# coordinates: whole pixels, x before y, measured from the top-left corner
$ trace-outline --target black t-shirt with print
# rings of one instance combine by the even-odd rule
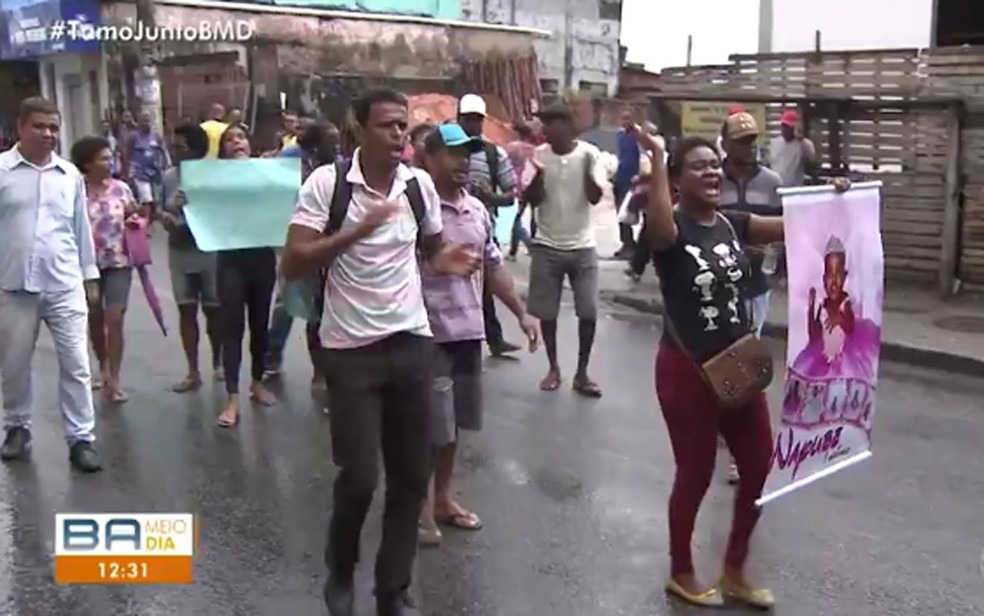
[[[739,212],[725,212],[718,215],[712,225],[699,223],[678,210],[673,213],[678,227],[677,241],[667,249],[654,252],[654,262],[661,284],[665,310],[682,341],[686,351],[698,362],[711,358],[751,331],[745,301],[748,297],[748,282],[750,278],[750,262],[743,248],[747,243],[749,214]],[[664,341],[679,346],[668,330],[664,327]]]

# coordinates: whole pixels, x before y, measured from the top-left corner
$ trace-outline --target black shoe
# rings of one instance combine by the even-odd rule
[[[406,591],[399,592],[377,597],[377,616],[421,616],[415,603]]]
[[[31,447],[31,442],[32,438],[30,432],[27,428],[19,427],[7,429],[6,436],[0,449],[0,459],[7,461],[18,459],[24,459],[28,457]]]
[[[613,260],[623,260],[627,261],[631,259],[635,252],[635,248],[630,246],[624,246],[618,250],[612,257]]]
[[[489,348],[490,352],[493,357],[501,357],[520,351],[521,347],[506,341],[493,344],[489,344]]]
[[[330,616],[354,616],[354,583],[352,580],[342,581],[330,575],[324,586],[324,596],[327,608]]]
[[[94,473],[102,470],[100,458],[89,442],[79,441],[71,446],[69,458],[71,465],[76,469],[85,473]]]

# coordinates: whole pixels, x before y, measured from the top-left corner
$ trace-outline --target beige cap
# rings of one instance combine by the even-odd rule
[[[746,112],[742,112],[731,115],[726,119],[725,124],[726,128],[725,133],[729,139],[740,139],[752,136],[757,137],[761,134],[754,116]]]

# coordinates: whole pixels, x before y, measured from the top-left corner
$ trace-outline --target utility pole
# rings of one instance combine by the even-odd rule
[[[774,0],[760,0],[759,25],[759,40],[758,49],[759,53],[772,53],[773,49],[774,6]]]
[[[151,124],[159,134],[163,134],[163,121],[161,105],[161,88],[157,65],[157,51],[152,42],[140,41],[137,51],[138,65],[133,76],[134,88],[140,103],[139,112],[148,114],[151,120]],[[156,25],[154,0],[136,0],[136,20],[143,25],[145,31],[154,29]]]

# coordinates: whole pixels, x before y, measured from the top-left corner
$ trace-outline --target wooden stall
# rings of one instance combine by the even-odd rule
[[[951,294],[961,285],[984,285],[984,172],[984,114],[976,121],[976,105],[984,111],[984,50],[910,49],[746,55],[731,56],[731,64],[667,69],[662,72],[660,99],[680,101],[709,100],[765,104],[766,128],[770,136],[779,134],[779,117],[784,108],[797,107],[803,117],[806,134],[816,143],[824,174],[847,173],[884,182],[883,231],[888,277],[937,285],[943,295]]]

